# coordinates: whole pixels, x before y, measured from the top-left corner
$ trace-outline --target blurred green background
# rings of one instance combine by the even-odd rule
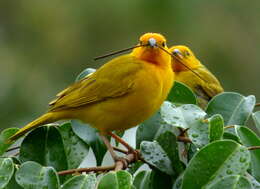
[[[140,35],[146,32],[159,32],[165,35],[168,40],[168,46],[179,44],[188,45],[202,62],[217,76],[223,85],[226,91],[235,91],[246,95],[253,94],[260,97],[259,73],[260,67],[260,0],[247,1],[243,0],[230,1],[224,0],[213,1],[205,0],[130,0],[96,1],[80,0],[76,1],[66,0],[54,0],[50,1],[30,0],[23,1],[12,0],[0,2],[0,110],[1,129],[8,127],[19,127],[46,111],[48,102],[54,98],[55,94],[73,82],[76,76],[84,69],[88,67],[97,68],[109,59],[93,62],[93,57],[136,44]]]

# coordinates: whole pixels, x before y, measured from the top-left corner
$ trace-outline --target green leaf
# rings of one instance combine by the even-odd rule
[[[248,180],[249,180],[253,187],[253,189],[260,189],[260,182],[257,182],[257,181],[254,177],[247,173],[245,174],[247,175],[245,175]]]
[[[170,175],[174,175],[174,170],[173,170],[171,162],[165,151],[162,148],[156,141],[154,142],[143,141],[141,144],[141,153],[143,158],[152,165],[161,171]]]
[[[71,123],[66,123],[57,128],[58,129],[62,137],[64,148],[68,162],[68,169],[71,169],[79,167],[79,166],[84,159],[87,155],[89,150],[89,146],[84,142],[73,132],[71,127]]]
[[[209,184],[215,180],[221,178],[225,176],[234,175],[244,175],[249,166],[250,160],[250,154],[246,147],[242,146],[235,142],[230,140],[224,140],[220,141],[216,141],[211,143],[204,147],[197,153],[195,155],[190,162],[184,173],[182,187],[182,189],[196,189],[201,188],[207,184]]]
[[[260,133],[260,111],[258,111],[254,113],[253,112],[252,116],[255,123],[256,127]]]
[[[206,114],[203,110],[198,107],[198,106],[190,104],[183,105],[179,107],[174,106],[172,103],[165,101],[161,107],[161,111],[160,109],[162,119],[168,124],[172,125],[173,126],[184,128],[184,129],[189,128],[193,125],[197,123],[205,118]]]
[[[242,176],[238,175],[229,175],[231,176],[226,176],[220,179],[219,179],[215,182],[209,186],[206,187],[206,189],[251,189],[252,187],[252,186],[248,180],[248,179]]]
[[[118,188],[121,189],[131,189],[132,183],[132,175],[126,171],[120,170],[122,171],[117,171],[116,174],[118,182]]]
[[[126,171],[121,170],[121,171],[114,172],[114,171],[108,173],[101,178],[98,184],[98,185],[97,189],[131,189],[132,183],[132,178],[131,174]]]
[[[138,126],[136,133],[136,148],[139,149],[140,149],[140,145],[142,141],[152,141],[154,140],[157,133],[160,129],[161,127],[166,126],[170,126],[163,120],[161,116],[161,112],[159,110],[158,112],[154,114],[151,118],[145,121]]]
[[[245,146],[260,146],[260,139],[253,131],[246,127],[240,126],[235,126],[235,130],[241,141]],[[260,150],[250,150],[251,157],[251,161],[252,167],[251,165],[252,170],[252,174],[260,183]]]
[[[134,174],[144,163],[143,162],[139,160],[139,161],[133,163],[129,165],[128,169],[127,169],[130,174],[134,175]]]
[[[173,180],[170,175],[168,175],[158,170],[147,171],[143,170],[143,171],[138,172],[134,179],[134,186],[138,189],[157,189],[163,186],[163,189],[170,189],[172,188]]]
[[[217,114],[215,115],[213,115],[209,120],[209,134],[210,142],[217,140],[218,140],[222,139],[224,131],[224,121],[221,115]]]
[[[200,148],[208,144],[209,142],[209,128],[208,123],[207,123],[202,120],[196,120],[191,126],[189,130],[187,132],[188,136],[191,140],[194,145],[199,148]]]
[[[164,173],[158,170],[152,170],[150,178],[151,186],[152,189],[157,189],[162,187],[163,185],[163,189],[172,189],[173,181],[172,177],[171,176]]]
[[[101,139],[99,135],[97,130],[88,125],[76,120],[72,120],[71,122],[72,128],[75,134],[85,142],[89,145],[90,145],[93,151],[96,158],[97,163],[98,167],[102,162],[104,157],[107,150],[106,146],[105,145]]]
[[[26,189],[58,189],[60,184],[59,183],[58,177],[56,172],[55,171],[52,167],[43,167],[39,164],[38,163],[29,161],[21,165],[20,169],[16,172],[16,179],[17,183]]]
[[[84,78],[88,75],[96,71],[96,69],[91,68],[87,68],[84,70],[77,76],[76,81],[82,80]]]
[[[10,128],[3,130],[0,135],[0,156],[14,143],[9,141],[8,142],[9,137],[10,137],[16,133],[19,129],[17,128]]]
[[[233,140],[238,143],[241,143],[239,137],[234,134],[233,134],[229,132],[224,132],[223,135],[223,139],[228,139]]]
[[[143,170],[144,171],[137,172],[139,173],[135,176],[134,181],[133,183],[136,188],[139,189],[151,189],[151,183],[150,181],[151,171],[147,171]]]
[[[0,188],[3,188],[8,184],[11,179],[14,172],[14,166],[13,162],[11,158],[0,158]]]
[[[237,93],[231,92],[224,92],[212,98],[212,99],[209,103],[206,109],[208,116],[212,116],[216,114],[221,114],[225,122],[225,125],[245,125],[245,124],[252,112],[255,105],[255,96],[252,95],[245,97]]]
[[[32,161],[38,162],[39,163],[44,166],[50,166],[54,167],[54,168],[59,171],[68,169],[68,165],[66,156],[62,139],[60,134],[57,128],[53,126],[48,127],[44,126],[45,127],[40,127],[34,130],[27,135],[23,141],[20,148],[20,154],[19,159],[20,157],[21,162]]]
[[[95,189],[95,188],[97,181],[96,176],[93,174],[89,174],[87,175],[81,175],[75,176],[67,181],[62,187],[62,189]]]
[[[189,144],[188,148],[188,152],[187,156],[189,157],[187,157],[188,163],[190,161],[199,150],[199,147],[198,149],[195,145],[191,143],[192,144]]]
[[[16,182],[15,175],[17,171],[17,168],[14,168],[14,172],[9,182],[8,183],[4,188],[5,189],[24,189]]]
[[[209,131],[208,130],[208,124],[204,122],[204,121],[206,114],[202,109],[195,105],[190,104],[188,105],[183,105],[179,107],[175,107],[174,105],[169,102],[164,102],[162,106],[160,111],[161,113],[161,117],[166,124],[177,127],[185,128],[183,129],[189,128],[188,132],[187,132],[189,137],[196,146],[200,148],[201,147],[207,144],[208,144],[209,140],[208,135]]]
[[[179,175],[179,176],[175,181],[173,186],[172,189],[181,189],[183,177],[183,174]]]
[[[186,85],[182,83],[175,81],[173,86],[167,98],[167,100],[177,105],[188,104],[197,104],[197,100],[195,95],[191,89]]]
[[[172,167],[175,173],[176,173],[176,177],[181,173],[183,172],[184,168],[183,163],[180,161],[178,147],[177,138],[172,132],[168,131],[166,131],[158,136],[156,139],[156,140],[162,148],[166,153],[171,162]]]

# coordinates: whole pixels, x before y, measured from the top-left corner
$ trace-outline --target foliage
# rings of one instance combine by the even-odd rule
[[[8,138],[18,129],[12,128],[3,131],[0,136],[0,150],[1,154],[0,165],[0,189],[24,188],[37,189],[45,188],[60,189],[156,189],[162,186],[167,189],[196,189],[200,188],[211,189],[248,189],[260,189],[260,149],[260,138],[253,130],[246,126],[248,119],[252,115],[258,130],[260,117],[259,112],[252,113],[256,102],[254,96],[245,97],[237,93],[225,92],[214,97],[209,103],[205,111],[196,105],[196,98],[188,87],[178,82],[172,90],[167,101],[163,103],[159,111],[152,117],[139,125],[136,131],[136,148],[139,149],[144,162],[134,162],[125,170],[79,174],[63,176],[60,171],[82,167],[84,161],[88,161],[90,149],[94,152],[97,166],[102,165],[104,156],[107,151],[96,130],[87,125],[74,120],[61,124],[53,124],[37,128],[28,134],[22,141],[18,155],[11,155],[12,152],[6,152],[9,147]],[[83,72],[78,79],[83,79],[88,72]],[[146,169],[138,169],[144,164],[148,165]]]

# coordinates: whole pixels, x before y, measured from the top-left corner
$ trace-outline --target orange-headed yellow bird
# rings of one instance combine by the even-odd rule
[[[208,102],[211,98],[219,93],[223,92],[223,89],[220,83],[216,77],[203,65],[201,63],[195,56],[194,54],[188,47],[179,45],[180,46],[174,46],[170,48],[170,52],[173,54],[172,63],[173,69],[175,73],[175,80],[183,83],[190,87],[198,97],[198,102],[200,106],[205,108]],[[197,73],[200,77],[198,77],[190,70],[192,70]],[[184,63],[186,67],[183,65]]]
[[[107,134],[112,135],[111,131],[116,130],[125,130],[137,125],[145,120],[155,113],[166,98],[173,84],[174,76],[171,65],[171,56],[166,46],[166,40],[161,34],[155,33],[146,33],[140,37],[140,47],[136,48],[129,54],[118,57],[105,64],[92,74],[85,78],[73,84],[58,94],[56,99],[49,103],[50,107],[48,112],[44,114],[40,117],[27,125],[9,139],[14,140],[18,138],[34,128],[42,125],[60,120],[69,119],[77,119],[89,124],[99,130],[101,134]]]

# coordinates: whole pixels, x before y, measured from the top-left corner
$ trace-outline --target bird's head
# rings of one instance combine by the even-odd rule
[[[178,72],[185,71],[189,70],[189,68],[193,70],[197,68],[202,66],[202,65],[199,60],[198,60],[190,49],[186,46],[178,45],[180,46],[174,46],[169,49],[169,50],[173,56],[172,57],[172,65],[174,72]]]
[[[166,45],[166,40],[164,36],[158,33],[146,33],[140,37],[138,47],[136,48],[132,51],[132,55],[142,60],[150,62],[158,65],[162,65],[171,61],[171,57],[167,46]]]

